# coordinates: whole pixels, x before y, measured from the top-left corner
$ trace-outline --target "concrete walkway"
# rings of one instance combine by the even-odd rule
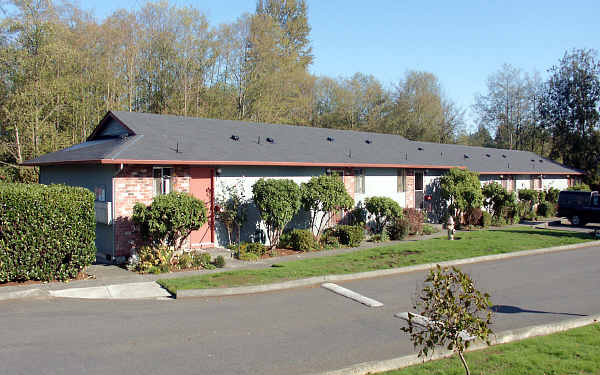
[[[0,300],[28,298],[60,297],[69,298],[122,299],[167,298],[172,295],[154,281],[161,279],[200,275],[222,272],[237,269],[264,269],[278,263],[349,253],[371,248],[391,245],[402,242],[410,242],[446,236],[445,230],[431,235],[421,236],[414,236],[402,241],[391,241],[383,243],[365,242],[360,247],[301,253],[292,255],[269,258],[254,262],[241,261],[233,258],[226,258],[226,266],[220,269],[187,271],[156,275],[150,274],[139,274],[115,265],[96,264],[88,267],[87,271],[91,278],[84,280],[76,280],[64,283],[58,282],[20,285],[0,287]],[[513,226],[533,226],[540,223],[529,223],[529,225],[518,224]],[[214,249],[221,254],[224,249]],[[579,232],[586,228],[577,228]],[[593,228],[586,229],[591,232]],[[503,229],[508,227],[496,228]]]
[[[95,287],[65,289],[61,290],[49,291],[49,295],[54,297],[71,298],[98,299],[136,299],[159,298],[170,298],[171,294],[155,282],[142,282],[138,283],[132,283],[111,285]]]

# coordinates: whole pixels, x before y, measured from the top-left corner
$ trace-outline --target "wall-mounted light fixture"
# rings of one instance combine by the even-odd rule
[[[216,168],[216,169],[215,171],[217,176],[220,176],[222,172],[222,169],[220,168]]]

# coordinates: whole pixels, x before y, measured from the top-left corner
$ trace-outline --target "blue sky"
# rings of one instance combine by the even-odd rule
[[[402,78],[407,70],[429,71],[437,75],[447,96],[464,109],[470,110],[476,92],[484,93],[486,79],[506,62],[527,72],[537,71],[545,78],[547,69],[558,62],[566,50],[574,48],[587,48],[600,49],[600,2],[588,0],[502,1],[426,1],[380,0],[365,1],[343,0],[307,0],[309,7],[309,22],[312,28],[311,37],[315,59],[310,71],[317,75],[348,76],[360,72],[373,75],[389,87]],[[213,25],[234,20],[243,13],[255,11],[255,0],[171,0],[172,5],[191,5],[204,12]],[[134,9],[145,1],[87,0],[80,3],[83,8],[90,10],[100,19],[120,8]]]

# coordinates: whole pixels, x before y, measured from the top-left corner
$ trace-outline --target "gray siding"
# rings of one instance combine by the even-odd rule
[[[70,186],[75,186],[84,187],[94,192],[96,187],[101,186],[105,188],[105,202],[112,202],[112,179],[118,168],[117,166],[91,165],[84,165],[80,166],[70,165],[59,165],[57,166],[41,166],[39,180],[41,184],[62,184]],[[114,245],[113,226],[97,223],[96,228],[96,246],[98,251],[107,254],[113,254]]]

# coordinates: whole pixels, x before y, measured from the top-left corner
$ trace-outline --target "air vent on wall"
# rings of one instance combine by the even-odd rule
[[[467,159],[471,158],[470,157],[469,155],[465,154],[464,153],[464,158]]]
[[[239,141],[240,137],[239,139],[239,136],[235,135],[231,135],[230,139],[234,140],[235,141]]]
[[[422,151],[425,149],[422,147],[418,147],[417,150]]]
[[[486,157],[490,158],[492,156],[489,154],[485,154]]]
[[[334,141],[334,138],[330,136],[328,136],[327,139],[327,141],[332,142]]]
[[[368,139],[364,141],[366,142],[364,143],[371,144],[372,142],[372,141]]]
[[[274,139],[270,137],[268,137],[267,136],[266,141],[270,143],[274,143]]]

